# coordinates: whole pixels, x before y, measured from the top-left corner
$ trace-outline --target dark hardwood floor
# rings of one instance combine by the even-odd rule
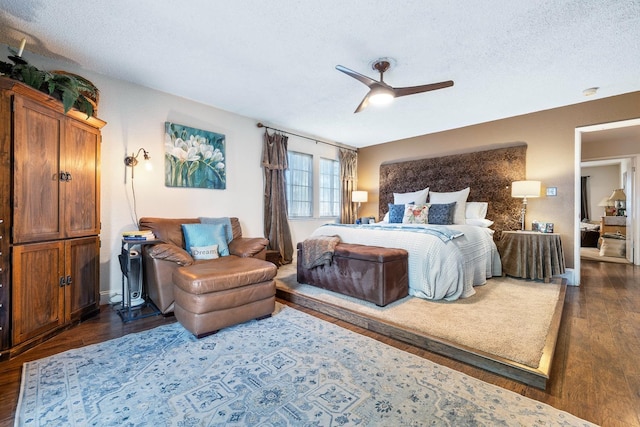
[[[640,426],[640,268],[629,265],[593,262],[582,260],[582,287],[568,287],[559,338],[548,388],[544,391],[522,384],[351,325],[290,303],[282,302],[323,319],[477,378],[551,405],[602,426]],[[124,324],[110,307],[104,306],[99,315],[63,333],[11,360],[0,363],[0,426],[12,426],[17,403],[21,378],[21,367],[23,363],[70,349],[103,341],[130,333],[144,330],[176,321],[173,317],[164,318],[160,316],[143,319]]]

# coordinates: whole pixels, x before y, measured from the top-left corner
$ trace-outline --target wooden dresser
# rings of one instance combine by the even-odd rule
[[[80,320],[97,313],[99,309],[100,158],[101,128],[107,123],[76,110],[64,114],[62,103],[54,98],[10,78],[0,77],[0,361],[20,353]]]
[[[601,216],[600,232],[600,236],[602,236],[606,233],[607,234],[619,234],[626,237],[626,217],[622,216]]]

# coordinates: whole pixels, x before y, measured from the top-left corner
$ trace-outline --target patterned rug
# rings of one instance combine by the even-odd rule
[[[16,418],[16,426],[379,426],[544,426],[583,426],[594,425],[552,407],[478,380],[285,306],[279,306],[273,317],[224,329],[217,334],[198,340],[177,323],[74,350],[25,364]]]

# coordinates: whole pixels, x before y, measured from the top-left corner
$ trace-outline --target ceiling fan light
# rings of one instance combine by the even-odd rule
[[[386,91],[378,91],[380,92],[372,93],[369,98],[369,102],[375,105],[386,105],[392,102],[395,96],[391,93]]]

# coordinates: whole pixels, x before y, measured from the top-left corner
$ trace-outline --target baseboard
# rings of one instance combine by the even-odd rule
[[[570,286],[579,286],[576,282],[575,274],[575,270],[570,268],[566,268],[564,274],[555,276],[553,277],[560,277],[566,280],[566,284]]]
[[[120,302],[121,300],[121,293],[117,293],[113,294],[111,290],[102,290],[99,295],[100,299],[100,305],[110,305],[115,302]],[[113,301],[115,297],[117,297],[117,301]]]

